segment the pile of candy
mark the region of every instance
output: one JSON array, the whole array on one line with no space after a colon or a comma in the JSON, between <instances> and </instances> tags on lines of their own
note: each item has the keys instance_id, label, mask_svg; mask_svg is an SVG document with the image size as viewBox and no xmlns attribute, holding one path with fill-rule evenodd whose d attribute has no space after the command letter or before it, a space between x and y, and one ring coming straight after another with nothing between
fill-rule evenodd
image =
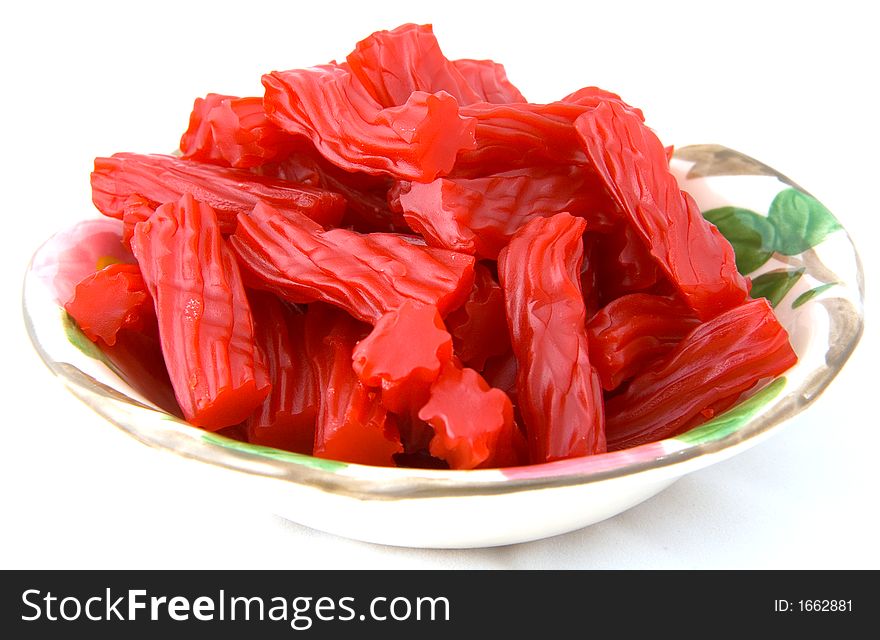
<instances>
[{"instance_id":1,"label":"pile of candy","mask_svg":"<svg viewBox=\"0 0 880 640\"><path fill-rule=\"evenodd\" d=\"M119 219L132 259L103 267L80 282L66 308L89 338L108 348L135 335L155 339L183 418L195 425L256 443L343 461L468 469L544 462L626 448L684 432L735 403L743 392L791 367L797 358L766 300L749 298L749 282L736 269L733 250L669 172L669 153L643 121L642 113L611 93L589 86L550 104L529 104L496 62L445 59L429 26L407 25L363 39L344 62L266 74L263 97L207 96L196 101L177 156L121 153L94 161L93 202L104 215Z\"/></svg>"}]
</instances>

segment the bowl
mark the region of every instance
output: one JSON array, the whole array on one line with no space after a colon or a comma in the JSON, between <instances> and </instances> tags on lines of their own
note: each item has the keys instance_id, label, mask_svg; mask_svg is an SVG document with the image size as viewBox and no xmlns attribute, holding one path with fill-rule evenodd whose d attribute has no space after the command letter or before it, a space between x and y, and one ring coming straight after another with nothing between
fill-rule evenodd
<instances>
[{"instance_id":1,"label":"bowl","mask_svg":"<svg viewBox=\"0 0 880 640\"><path fill-rule=\"evenodd\" d=\"M35 254L24 280L23 302L25 321L36 351L67 388L108 421L148 445L230 471L243 499L259 495L275 513L298 523L346 537L399 546L450 548L493 546L528 541L567 532L611 517L653 496L684 475L724 460L758 443L812 403L837 374L857 344L863 329L863 278L859 258L849 236L832 214L806 191L774 169L743 154L718 145L693 145L676 150L671 166L683 188L693 195L704 214L732 241L741 270L753 280L753 295L768 297L789 334L800 362L783 376L767 382L728 411L682 435L622 451L550 463L502 469L462 471L373 467L327 460L239 442L189 425L168 409L167 393L138 368L138 358L105 353L84 337L59 304L72 290L69 275L119 252L118 223L105 219L87 219L49 239Z\"/></svg>"}]
</instances>

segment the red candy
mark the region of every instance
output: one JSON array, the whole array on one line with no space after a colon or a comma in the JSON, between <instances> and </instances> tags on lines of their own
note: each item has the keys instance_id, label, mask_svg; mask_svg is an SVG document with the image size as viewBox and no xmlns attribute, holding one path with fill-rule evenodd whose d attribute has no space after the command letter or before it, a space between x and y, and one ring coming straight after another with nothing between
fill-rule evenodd
<instances>
[{"instance_id":1,"label":"red candy","mask_svg":"<svg viewBox=\"0 0 880 640\"><path fill-rule=\"evenodd\" d=\"M451 313L446 320L446 324L452 336L456 354L460 357L463 363L481 371L489 358L508 353L511 348L506 322L506 314L502 289L487 267L482 264L477 264L475 270L475 282L469 298L461 307Z\"/></svg>"},{"instance_id":2,"label":"red candy","mask_svg":"<svg viewBox=\"0 0 880 640\"><path fill-rule=\"evenodd\" d=\"M608 230L615 222L614 211L608 204L603 193L583 167L568 166L554 169L536 168L520 169L481 178L441 178L429 183L402 183L398 188L399 192L394 202L411 228L422 235L430 245L469 253L494 260L516 231L535 217L546 217L563 211L586 218L589 230Z\"/></svg>"},{"instance_id":3,"label":"red candy","mask_svg":"<svg viewBox=\"0 0 880 640\"><path fill-rule=\"evenodd\" d=\"M338 460L383 466L393 466L393 455L403 451L395 418L381 405L379 392L369 388L359 381L352 367L352 350L365 333L365 327L345 314L320 304L315 304L309 310L306 322L306 351L312 363L312 372L322 392L319 399L314 445L314 455Z\"/></svg>"},{"instance_id":4,"label":"red candy","mask_svg":"<svg viewBox=\"0 0 880 640\"><path fill-rule=\"evenodd\" d=\"M117 334L123 329L143 329L145 319L154 315L152 300L148 294L144 280L137 265L116 263L108 266L87 277L76 285L73 298L65 304L65 309L72 316L86 336L93 341L102 340L105 345L112 346L116 343Z\"/></svg>"},{"instance_id":5,"label":"red candy","mask_svg":"<svg viewBox=\"0 0 880 640\"><path fill-rule=\"evenodd\" d=\"M431 180L450 171L460 150L472 148L474 144L474 120L460 116L457 100L443 90L434 94L416 90L401 105L384 107L371 96L349 71L339 66L324 65L304 70L273 72L262 78L266 90L264 104L271 120L288 133L307 136L324 157L343 169L418 181ZM338 127L340 120L347 125L343 128Z\"/></svg>"},{"instance_id":6,"label":"red candy","mask_svg":"<svg viewBox=\"0 0 880 640\"><path fill-rule=\"evenodd\" d=\"M520 92L508 79L504 66L490 60L459 59L453 61L453 65L466 79L470 85L477 93L483 101L498 104L504 104L514 102L528 102Z\"/></svg>"},{"instance_id":7,"label":"red candy","mask_svg":"<svg viewBox=\"0 0 880 640\"><path fill-rule=\"evenodd\" d=\"M535 219L520 230L499 256L499 276L506 300L508 324L518 367L517 398L529 438L529 454L531 462L544 462L565 458L605 452L604 409L598 376L590 362L584 303L580 285L580 271L583 247L581 238L586 224L584 220L563 213L552 217Z\"/></svg>"},{"instance_id":8,"label":"red candy","mask_svg":"<svg viewBox=\"0 0 880 640\"><path fill-rule=\"evenodd\" d=\"M265 399L271 388L263 355L255 344L253 319L237 263L221 235L218 221L211 207L186 194L176 203L163 204L148 220L137 224L132 241L132 250L139 263L147 289L155 303L162 349L176 397L186 419L196 425L212 430L234 425L246 419Z\"/></svg>"},{"instance_id":9,"label":"red candy","mask_svg":"<svg viewBox=\"0 0 880 640\"><path fill-rule=\"evenodd\" d=\"M298 213L327 226L338 224L344 211L345 200L337 194L308 186L254 175L249 172L182 160L169 156L119 153L109 158L97 158L91 178L93 203L105 215L121 219L131 205L131 196L135 195L155 206L169 202L177 202L183 194L189 194L214 209L222 232L228 234L234 230L237 214L249 212L257 203L269 204L281 210Z\"/></svg>"},{"instance_id":10,"label":"red candy","mask_svg":"<svg viewBox=\"0 0 880 640\"><path fill-rule=\"evenodd\" d=\"M518 440L521 436L514 425L512 405L507 395L499 389L492 389L476 371L448 364L430 388L430 397L418 413L419 417L433 427L435 434L430 443L430 453L434 456L446 460L453 469L470 469L480 467L515 465L518 461Z\"/></svg>"},{"instance_id":11,"label":"red candy","mask_svg":"<svg viewBox=\"0 0 880 640\"><path fill-rule=\"evenodd\" d=\"M591 318L587 327L592 362L598 373L604 389L611 391L640 371L645 369L676 346L692 329L699 325L699 321L685 305L675 298L639 293L622 296L608 304Z\"/></svg>"},{"instance_id":12,"label":"red candy","mask_svg":"<svg viewBox=\"0 0 880 640\"><path fill-rule=\"evenodd\" d=\"M630 227L643 243L656 263L702 320L708 320L719 313L743 303L748 295L749 284L737 270L732 247L716 228L703 218L692 197L679 189L675 177L669 172L665 149L655 135L643 123L641 118L614 101L605 101L576 119L575 125L591 163L619 207L624 213Z\"/></svg>"},{"instance_id":13,"label":"red candy","mask_svg":"<svg viewBox=\"0 0 880 640\"><path fill-rule=\"evenodd\" d=\"M367 386L381 388L383 405L396 413L407 413L418 409L427 397L429 387L439 374L441 367L452 360L452 338L445 328L437 307L407 300L400 307L382 315L367 338L359 342L353 353L353 366L360 380Z\"/></svg>"},{"instance_id":14,"label":"red candy","mask_svg":"<svg viewBox=\"0 0 880 640\"><path fill-rule=\"evenodd\" d=\"M779 323L767 301L761 298L731 309L696 327L658 364L635 377L624 392L610 399L607 404L608 449L616 450L672 436L695 424L694 418L712 418L719 404L725 408L743 392L752 387L762 378L779 375L796 363L796 358L790 346L787 334Z\"/></svg>"},{"instance_id":15,"label":"red candy","mask_svg":"<svg viewBox=\"0 0 880 640\"><path fill-rule=\"evenodd\" d=\"M452 96L460 105L479 102L482 98L458 67L443 55L430 25L419 25L407 24L390 31L380 31L357 43L355 50L346 57L350 70L364 89L383 107L392 107L404 104L415 91L434 93L443 91Z\"/></svg>"},{"instance_id":16,"label":"red candy","mask_svg":"<svg viewBox=\"0 0 880 640\"><path fill-rule=\"evenodd\" d=\"M388 233L360 234L343 229L324 230L320 225L299 214L284 214L265 205L258 205L249 216L240 216L238 228L231 238L231 245L250 276L251 285L273 291L291 302L306 303L321 300L341 307L360 320L375 323L383 314L398 308L407 300L436 305L442 314L457 307L465 298L473 280L473 257L449 251L426 247L407 237Z\"/></svg>"},{"instance_id":17,"label":"red candy","mask_svg":"<svg viewBox=\"0 0 880 640\"><path fill-rule=\"evenodd\" d=\"M260 407L249 416L246 426L248 440L256 444L272 446L310 455L314 444L314 429L317 407L320 395L318 385L311 370L305 342L305 315L292 310L272 294L252 292L249 298L254 319L256 343L266 358L271 388L270 393Z\"/></svg>"},{"instance_id":18,"label":"red candy","mask_svg":"<svg viewBox=\"0 0 880 640\"><path fill-rule=\"evenodd\" d=\"M181 157L124 153L97 159L91 178L93 201L102 214L118 219L138 265L110 265L81 280L66 305L69 314L143 395L198 426L259 445L351 463L464 470L541 463L631 447L682 433L708 420L796 362L788 337L765 301L748 299L749 281L737 272L732 247L679 186L670 169L671 152L646 125L642 113L611 92L587 86L547 104L530 104L496 61L446 58L430 26L409 24L363 38L342 62L263 74L264 95L241 98L214 92L196 99L180 142Z\"/></svg>"},{"instance_id":19,"label":"red candy","mask_svg":"<svg viewBox=\"0 0 880 640\"><path fill-rule=\"evenodd\" d=\"M179 141L182 158L232 167L243 168L256 167L286 156L295 147L295 142L268 119L260 97L239 98L209 93L205 98L196 99L190 119L190 126Z\"/></svg>"}]
</instances>

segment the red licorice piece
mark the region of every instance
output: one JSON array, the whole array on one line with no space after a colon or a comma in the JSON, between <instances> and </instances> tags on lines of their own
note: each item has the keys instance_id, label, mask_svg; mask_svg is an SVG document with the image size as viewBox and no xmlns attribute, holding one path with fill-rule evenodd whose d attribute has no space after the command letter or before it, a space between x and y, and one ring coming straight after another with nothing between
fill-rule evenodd
<instances>
[{"instance_id":1,"label":"red licorice piece","mask_svg":"<svg viewBox=\"0 0 880 640\"><path fill-rule=\"evenodd\" d=\"M517 403L517 377L518 367L515 355L512 350L505 353L488 359L481 373L491 386L503 390L510 398L515 406Z\"/></svg>"},{"instance_id":2,"label":"red licorice piece","mask_svg":"<svg viewBox=\"0 0 880 640\"><path fill-rule=\"evenodd\" d=\"M636 230L622 219L612 231L595 242L595 255L593 269L598 280L601 302L607 302L629 293L647 291L666 278Z\"/></svg>"},{"instance_id":3,"label":"red licorice piece","mask_svg":"<svg viewBox=\"0 0 880 640\"><path fill-rule=\"evenodd\" d=\"M284 157L294 148L295 142L290 135L283 131L268 119L263 108L261 96L240 98L216 94L209 94L204 98L196 98L187 131L181 136L180 147L183 158L230 167L244 168L255 167Z\"/></svg>"},{"instance_id":4,"label":"red licorice piece","mask_svg":"<svg viewBox=\"0 0 880 640\"><path fill-rule=\"evenodd\" d=\"M179 159L172 156L118 153L109 158L96 158L94 171L91 175L92 195L95 206L106 216L123 219L130 196L136 195L154 206L169 202L177 202L183 194L191 194L198 200L212 207L216 213L222 233L227 234L234 230L237 215L251 211L256 204L262 202L283 211L301 214L325 226L332 226L338 224L344 212L345 202L342 196L325 190L255 175L250 172Z\"/></svg>"},{"instance_id":5,"label":"red licorice piece","mask_svg":"<svg viewBox=\"0 0 880 640\"><path fill-rule=\"evenodd\" d=\"M352 367L352 352L358 341L364 337L368 328L345 314L325 305L318 303L310 306L306 320L306 348L319 389L319 403L313 454L319 457L349 462L382 466L394 466L394 455L403 451L394 417L381 404L379 390L370 389L360 382Z\"/></svg>"},{"instance_id":6,"label":"red licorice piece","mask_svg":"<svg viewBox=\"0 0 880 640\"><path fill-rule=\"evenodd\" d=\"M265 401L247 420L246 429L248 442L306 454L310 454L313 448L317 405L319 401L318 390L306 351L305 336L305 315L292 310L272 294L250 291L249 296L255 327L256 342L265 356L272 388Z\"/></svg>"},{"instance_id":7,"label":"red licorice piece","mask_svg":"<svg viewBox=\"0 0 880 640\"><path fill-rule=\"evenodd\" d=\"M634 378L623 392L610 398L606 404L606 424L609 450L618 450L674 436L708 419L720 408L725 408L762 379L780 374L795 364L797 359L791 347L785 329L780 325L766 299L750 301L720 314L695 328L663 360Z\"/></svg>"},{"instance_id":8,"label":"red licorice piece","mask_svg":"<svg viewBox=\"0 0 880 640\"><path fill-rule=\"evenodd\" d=\"M122 240L125 245L130 247L131 239L134 233L134 229L137 223L145 221L151 217L158 205L146 198L137 194L133 194L124 201L122 218L123 222L123 229Z\"/></svg>"},{"instance_id":9,"label":"red licorice piece","mask_svg":"<svg viewBox=\"0 0 880 640\"><path fill-rule=\"evenodd\" d=\"M535 463L604 452L605 444L602 392L598 377L590 361L585 323L585 307L580 285L580 272L583 248L582 237L586 224L583 219L562 213L548 218L537 218L521 228L498 257L499 279L504 292L511 340L518 365L518 406L525 422L531 462Z\"/></svg>"},{"instance_id":10,"label":"red licorice piece","mask_svg":"<svg viewBox=\"0 0 880 640\"><path fill-rule=\"evenodd\" d=\"M116 343L117 335L122 329L142 329L146 321L151 320L154 315L153 303L137 265L116 263L107 266L82 280L76 285L73 297L63 306L90 340L111 346Z\"/></svg>"},{"instance_id":11,"label":"red licorice piece","mask_svg":"<svg viewBox=\"0 0 880 640\"><path fill-rule=\"evenodd\" d=\"M558 103L543 105L524 103L500 104L476 103L461 108L462 115L476 120L474 134L476 143L474 147L460 152L452 175L456 177L479 177L521 168L545 165L561 165L566 166L582 164L587 160L578 143L571 122L584 111L580 107Z\"/></svg>"},{"instance_id":12,"label":"red licorice piece","mask_svg":"<svg viewBox=\"0 0 880 640\"><path fill-rule=\"evenodd\" d=\"M517 88L508 80L505 69L502 65L491 60L458 59L451 62L455 67L465 78L479 96L481 101L497 104L503 104L515 102L528 102Z\"/></svg>"},{"instance_id":13,"label":"red licorice piece","mask_svg":"<svg viewBox=\"0 0 880 640\"><path fill-rule=\"evenodd\" d=\"M520 463L519 455L523 448L519 440L521 436L513 421L513 410L510 400L503 391L491 388L475 370L447 364L430 388L430 398L418 413L419 418L432 426L435 434L431 440L429 449L432 456L446 460L452 469L468 469L515 465Z\"/></svg>"},{"instance_id":14,"label":"red licorice piece","mask_svg":"<svg viewBox=\"0 0 880 640\"><path fill-rule=\"evenodd\" d=\"M430 25L405 24L391 31L378 31L356 44L355 50L346 57L351 72L374 100L384 107L392 107L404 104L415 91L433 93L444 91L450 95L460 104L467 104L479 101L483 98L471 85L456 65L447 59L442 52Z\"/></svg>"},{"instance_id":15,"label":"red licorice piece","mask_svg":"<svg viewBox=\"0 0 880 640\"><path fill-rule=\"evenodd\" d=\"M387 195L392 183L389 177L348 172L326 161L312 148L301 148L280 162L260 166L260 174L316 186L343 195L347 204L347 209L340 226L349 227L361 232L390 231L405 230L406 226L400 219L396 220L389 206Z\"/></svg>"},{"instance_id":16,"label":"red licorice piece","mask_svg":"<svg viewBox=\"0 0 880 640\"><path fill-rule=\"evenodd\" d=\"M613 103L617 105L622 109L630 113L637 119L642 122L645 120L643 112L639 109L627 104L619 95L594 86L587 86L579 89L561 99L559 102L571 106L581 107L588 110L594 108L600 104Z\"/></svg>"},{"instance_id":17,"label":"red licorice piece","mask_svg":"<svg viewBox=\"0 0 880 640\"><path fill-rule=\"evenodd\" d=\"M112 369L128 386L158 407L183 420L183 414L176 400L162 352L156 319L154 314L141 328L128 327L118 331L114 345L98 343L104 356L112 364Z\"/></svg>"},{"instance_id":18,"label":"red licorice piece","mask_svg":"<svg viewBox=\"0 0 880 640\"><path fill-rule=\"evenodd\" d=\"M641 112L627 105L615 94L592 87L587 87L566 97L562 100L546 104L519 103L501 104L477 103L461 106L461 115L475 120L475 146L460 152L452 175L456 177L479 177L515 169L546 165L578 165L586 162L586 157L573 124L576 119L588 110L605 101L614 102L637 117L641 117Z\"/></svg>"},{"instance_id":19,"label":"red licorice piece","mask_svg":"<svg viewBox=\"0 0 880 640\"><path fill-rule=\"evenodd\" d=\"M664 147L638 116L614 101L604 101L578 118L575 125L591 163L615 201L658 265L686 302L703 321L742 303L748 295L749 283L737 271L732 247L716 228L704 219L691 196L680 190L674 176L670 173Z\"/></svg>"},{"instance_id":20,"label":"red licorice piece","mask_svg":"<svg viewBox=\"0 0 880 640\"><path fill-rule=\"evenodd\" d=\"M208 117L212 110L220 105L225 100L236 99L232 96L210 93L203 98L196 98L189 119L188 128L181 137L179 145L181 156L186 159L217 164L223 166L231 166L219 151L214 141L214 135Z\"/></svg>"},{"instance_id":21,"label":"red licorice piece","mask_svg":"<svg viewBox=\"0 0 880 640\"><path fill-rule=\"evenodd\" d=\"M131 247L155 304L162 349L176 397L186 419L193 424L212 430L236 424L247 418L269 393L270 385L263 357L255 343L253 322L245 291L234 256L223 240L213 208L186 194L178 202L163 205L146 221L136 225Z\"/></svg>"},{"instance_id":22,"label":"red licorice piece","mask_svg":"<svg viewBox=\"0 0 880 640\"><path fill-rule=\"evenodd\" d=\"M374 232L409 232L408 228L390 209L387 196L392 181L365 174L357 175L373 179L373 185L357 186L349 173L334 167L322 173L323 186L344 196L348 205L346 213L340 226L350 227L354 230L365 233Z\"/></svg>"},{"instance_id":23,"label":"red licorice piece","mask_svg":"<svg viewBox=\"0 0 880 640\"><path fill-rule=\"evenodd\" d=\"M605 194L583 167L570 166L554 168L543 167L520 169L481 178L441 178L429 183L401 183L395 198L409 227L423 236L431 245L478 255L493 260L518 229L534 217L547 217L563 211L586 218L589 230L608 230L616 223L617 212L611 207Z\"/></svg>"},{"instance_id":24,"label":"red licorice piece","mask_svg":"<svg viewBox=\"0 0 880 640\"><path fill-rule=\"evenodd\" d=\"M362 383L370 387L381 388L383 406L396 413L407 413L413 409L418 409L427 399L429 387L439 374L441 367L452 359L452 340L436 307L408 300L399 307L383 315L377 322L370 334L355 347L353 354L353 367Z\"/></svg>"},{"instance_id":25,"label":"red licorice piece","mask_svg":"<svg viewBox=\"0 0 880 640\"><path fill-rule=\"evenodd\" d=\"M269 163L253 169L254 173L276 179L280 179L316 187L322 187L323 179L321 172L321 159L315 150L310 149L302 151L297 151L281 161Z\"/></svg>"},{"instance_id":26,"label":"red licorice piece","mask_svg":"<svg viewBox=\"0 0 880 640\"><path fill-rule=\"evenodd\" d=\"M371 96L346 68L336 65L324 65L307 69L276 72L262 76L265 89L264 105L269 118L287 132L308 137L325 158L343 169L418 181L429 181L450 171L460 150L474 147L474 121L460 115L457 100L446 92L428 93L416 90L400 106L384 107Z\"/></svg>"},{"instance_id":27,"label":"red licorice piece","mask_svg":"<svg viewBox=\"0 0 880 640\"><path fill-rule=\"evenodd\" d=\"M608 304L592 317L587 325L591 362L598 372L603 388L610 391L652 364L674 348L684 337L700 323L691 310L677 298L641 293L635 293L621 297Z\"/></svg>"},{"instance_id":28,"label":"red licorice piece","mask_svg":"<svg viewBox=\"0 0 880 640\"><path fill-rule=\"evenodd\" d=\"M260 204L248 215L240 215L238 227L230 242L253 286L273 291L291 302L306 303L319 300L341 307L357 318L374 324L386 313L398 308L407 300L436 305L442 315L457 307L466 299L473 281L473 256L422 246L412 239L394 234L361 234L343 229L325 230L302 215L283 215L269 206Z\"/></svg>"},{"instance_id":29,"label":"red licorice piece","mask_svg":"<svg viewBox=\"0 0 880 640\"><path fill-rule=\"evenodd\" d=\"M452 336L456 353L464 364L481 372L487 360L492 357L508 353L511 349L507 326L503 291L488 268L484 264L478 263L475 268L474 286L466 302L446 317L446 325Z\"/></svg>"},{"instance_id":30,"label":"red licorice piece","mask_svg":"<svg viewBox=\"0 0 880 640\"><path fill-rule=\"evenodd\" d=\"M600 285L597 267L598 255L598 248L606 239L605 234L593 234L588 232L583 235L583 257L580 275L580 283L585 309L585 316L589 319L600 309Z\"/></svg>"}]
</instances>

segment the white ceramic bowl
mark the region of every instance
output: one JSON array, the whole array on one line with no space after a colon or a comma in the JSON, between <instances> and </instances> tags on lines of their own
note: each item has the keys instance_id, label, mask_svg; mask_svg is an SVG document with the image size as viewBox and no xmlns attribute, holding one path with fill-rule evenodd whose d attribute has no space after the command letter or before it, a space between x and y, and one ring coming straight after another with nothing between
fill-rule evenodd
<instances>
[{"instance_id":1,"label":"white ceramic bowl","mask_svg":"<svg viewBox=\"0 0 880 640\"><path fill-rule=\"evenodd\" d=\"M725 413L681 436L618 452L539 465L498 470L455 471L384 468L335 462L242 443L195 428L159 408L157 399L125 382L112 362L79 332L58 303L69 293L65 275L118 250L118 223L106 219L88 220L54 236L36 252L26 277L24 289L25 323L39 355L66 386L104 418L146 444L236 472L242 495L261 496L277 514L314 528L357 539L394 545L428 547L469 547L501 545L552 536L598 522L644 501L686 474L729 457L753 445L810 404L832 380L855 347L862 332L863 283L859 259L848 235L823 206L783 175L749 157L718 145L697 145L677 150L672 165L682 185L734 243L739 259L745 259L757 291L771 297L800 359L795 367Z\"/></svg>"}]
</instances>

